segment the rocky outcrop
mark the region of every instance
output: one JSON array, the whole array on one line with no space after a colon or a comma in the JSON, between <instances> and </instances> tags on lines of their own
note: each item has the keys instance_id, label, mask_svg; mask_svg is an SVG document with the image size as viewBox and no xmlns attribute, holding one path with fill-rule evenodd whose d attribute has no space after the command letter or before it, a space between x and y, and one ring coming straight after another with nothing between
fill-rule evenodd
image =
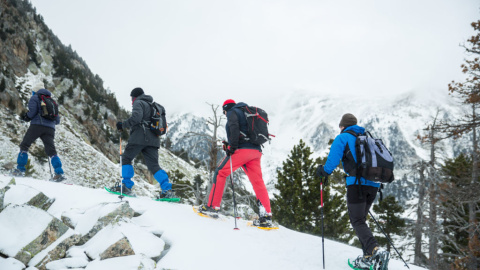
<instances>
[{"instance_id":1,"label":"rocky outcrop","mask_svg":"<svg viewBox=\"0 0 480 270\"><path fill-rule=\"evenodd\" d=\"M102 253L100 255L100 259L102 260L117 257L127 256L131 255L135 255L135 253L132 248L128 239L124 237L109 247Z\"/></svg>"},{"instance_id":2,"label":"rocky outcrop","mask_svg":"<svg viewBox=\"0 0 480 270\"><path fill-rule=\"evenodd\" d=\"M1 189L0 190L0 212L4 209L5 205L4 207L4 200L5 194L10 188L11 187L7 186Z\"/></svg>"},{"instance_id":3,"label":"rocky outcrop","mask_svg":"<svg viewBox=\"0 0 480 270\"><path fill-rule=\"evenodd\" d=\"M46 211L47 210L49 209L51 205L55 202L55 199L52 199L46 196L44 193L40 192L27 203L27 205L30 205L41 209Z\"/></svg>"},{"instance_id":4,"label":"rocky outcrop","mask_svg":"<svg viewBox=\"0 0 480 270\"><path fill-rule=\"evenodd\" d=\"M68 227L59 220L54 217L52 220L41 234L40 236L39 236L29 244L20 250L14 258L26 264L38 253L47 247L58 239L62 235L68 230Z\"/></svg>"},{"instance_id":5,"label":"rocky outcrop","mask_svg":"<svg viewBox=\"0 0 480 270\"><path fill-rule=\"evenodd\" d=\"M63 241L47 254L47 255L41 262L34 266L36 267L40 270L42 270L46 269L46 265L49 263L66 257L66 253L68 249L78 243L80 239L80 235L76 234L74 234Z\"/></svg>"},{"instance_id":6,"label":"rocky outcrop","mask_svg":"<svg viewBox=\"0 0 480 270\"><path fill-rule=\"evenodd\" d=\"M120 220L131 219L134 215L135 211L131 208L127 201L119 205L119 207L105 216L101 217L91 229L88 233L83 236L79 242L79 245L83 245L100 231L108 225L117 224Z\"/></svg>"}]
</instances>

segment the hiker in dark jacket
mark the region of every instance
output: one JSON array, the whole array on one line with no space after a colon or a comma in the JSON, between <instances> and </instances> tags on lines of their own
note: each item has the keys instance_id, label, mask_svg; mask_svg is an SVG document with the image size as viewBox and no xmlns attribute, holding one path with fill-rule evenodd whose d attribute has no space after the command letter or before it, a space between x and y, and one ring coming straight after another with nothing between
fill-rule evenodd
<instances>
[{"instance_id":1,"label":"hiker in dark jacket","mask_svg":"<svg viewBox=\"0 0 480 270\"><path fill-rule=\"evenodd\" d=\"M159 167L158 158L158 152L160 145L160 139L149 129L148 124L153 113L152 109L150 104L154 101L150 95L145 95L142 88L136 88L131 91L132 105L132 116L122 122L117 122L117 129L121 131L126 128L130 128L130 137L127 145L122 157L122 186L118 185L113 188L114 191L121 192L128 195L133 195L132 190L134 183L131 179L134 175L134 170L132 164L133 159L142 151L147 167L154 177L159 183L162 190L159 198L170 198L174 196L172 189L172 185L169 181L167 173Z\"/></svg>"},{"instance_id":2,"label":"hiker in dark jacket","mask_svg":"<svg viewBox=\"0 0 480 270\"><path fill-rule=\"evenodd\" d=\"M361 177L358 181L361 181L361 186L357 184L355 175L349 175L346 177L347 193L347 206L351 224L362 246L363 254L357 258L349 261L355 268L368 269L373 263L375 257L383 255L386 251L380 249L378 244L366 222L367 215L372 204L375 198L381 183L372 182ZM321 165L317 168L317 175L325 181L338 165L341 159L344 171L348 174L345 168L355 166L357 158L355 149L356 137L345 131L352 131L357 134L365 134L365 129L357 125L357 118L352 114L348 113L343 115L339 124L340 132L333 141L325 166ZM345 164L352 161L355 164ZM360 188L362 196L359 196L360 192ZM346 158L343 160L344 154Z\"/></svg>"},{"instance_id":3,"label":"hiker in dark jacket","mask_svg":"<svg viewBox=\"0 0 480 270\"><path fill-rule=\"evenodd\" d=\"M28 159L28 151L30 146L36 139L40 138L44 145L46 153L50 159L55 173L52 180L57 181L65 180L64 172L62 168L62 164L60 159L57 154L54 142L55 132L55 126L60 123L60 116L56 116L55 120L50 120L41 116L41 102L42 104L41 95L51 97L51 93L45 89L43 83L37 83L33 88L33 94L28 103L28 107L29 111L22 116L22 120L26 122L30 122L30 126L25 135L20 145L20 152L17 159L17 167L12 174L18 176L24 176L26 171L26 166Z\"/></svg>"},{"instance_id":4,"label":"hiker in dark jacket","mask_svg":"<svg viewBox=\"0 0 480 270\"><path fill-rule=\"evenodd\" d=\"M215 171L213 183L207 204L200 206L199 211L206 214L219 212L225 185L226 178L234 171L241 167L244 171L252 184L256 196L260 211L259 219L254 221L254 225L264 227L272 227L272 216L269 197L262 175L261 164L261 156L262 158L261 146L250 143L245 140L248 132L247 125L247 121L243 111L240 108L248 105L242 102L236 103L231 99L227 99L223 105L223 110L227 117L226 130L228 143L224 142L224 149L227 154Z\"/></svg>"}]
</instances>

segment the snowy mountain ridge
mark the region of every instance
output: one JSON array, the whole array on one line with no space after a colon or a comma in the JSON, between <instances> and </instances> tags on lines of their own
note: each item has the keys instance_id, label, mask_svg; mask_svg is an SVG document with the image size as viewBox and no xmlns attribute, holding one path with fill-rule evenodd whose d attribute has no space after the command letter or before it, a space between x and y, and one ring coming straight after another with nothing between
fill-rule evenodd
<instances>
[{"instance_id":1,"label":"snowy mountain ridge","mask_svg":"<svg viewBox=\"0 0 480 270\"><path fill-rule=\"evenodd\" d=\"M261 107L269 113L270 127L268 131L276 136L270 144L266 144L263 150L262 165L264 178L269 185L269 189L273 192L276 179L276 170L281 167L282 163L288 156L292 148L302 139L312 148L315 157L328 154L328 142L339 134L338 124L343 114L352 113L357 117L359 125L364 127L368 130L377 138L381 138L392 153L395 159L395 169L396 179L402 179L410 170L411 165L420 160L429 158L429 146L423 144L417 139L417 135L424 135L423 129L432 123L438 111L438 121L446 121L453 120L463 115L464 111L446 91L417 90L397 95L381 96L353 96L345 97L338 94L330 94L326 95L314 94L304 91L297 91L285 96L273 97L267 102L260 104L248 104ZM194 143L183 137L183 133L176 130L186 130L192 126L205 125L205 118L190 114L171 115L176 128L170 131L168 135L171 139L173 148L180 147L192 150ZM467 149L469 145L467 139L463 138L458 140L449 139L439 143L442 155L450 158ZM219 130L219 139L225 139L225 129L222 125ZM189 152L191 156L197 157L195 152ZM394 185L390 185L387 189L394 189Z\"/></svg>"}]
</instances>

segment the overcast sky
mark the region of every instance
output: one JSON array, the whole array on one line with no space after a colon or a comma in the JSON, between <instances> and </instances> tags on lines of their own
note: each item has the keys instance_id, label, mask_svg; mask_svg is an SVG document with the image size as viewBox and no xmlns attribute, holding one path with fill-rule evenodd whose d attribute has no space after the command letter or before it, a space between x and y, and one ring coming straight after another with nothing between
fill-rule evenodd
<instances>
[{"instance_id":1,"label":"overcast sky","mask_svg":"<svg viewBox=\"0 0 480 270\"><path fill-rule=\"evenodd\" d=\"M447 91L447 84L454 79L461 79L460 65L466 56L460 45L474 33L469 23L480 19L480 2L476 0L380 0L376 1L350 0L274 0L270 1L254 0L110 0L30 0L48 25L64 44L69 45L86 61L92 71L103 79L105 86L115 92L122 106L130 110L131 106L129 95L133 87L141 87L171 112L189 111L204 114L208 112L207 102L220 104L230 98L259 106L287 92L302 90L322 95L332 93L350 95L385 95L421 89L436 91Z\"/></svg>"}]
</instances>

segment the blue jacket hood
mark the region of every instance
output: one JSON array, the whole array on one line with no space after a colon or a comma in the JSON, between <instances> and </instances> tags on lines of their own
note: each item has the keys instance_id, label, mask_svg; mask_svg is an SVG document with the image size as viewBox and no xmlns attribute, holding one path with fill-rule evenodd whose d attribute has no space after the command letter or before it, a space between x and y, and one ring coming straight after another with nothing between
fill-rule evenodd
<instances>
[{"instance_id":1,"label":"blue jacket hood","mask_svg":"<svg viewBox=\"0 0 480 270\"><path fill-rule=\"evenodd\" d=\"M346 131L350 130L358 134L364 134L365 132L365 128L361 127L357 125L352 125L354 126L350 126L344 129L343 132Z\"/></svg>"}]
</instances>

